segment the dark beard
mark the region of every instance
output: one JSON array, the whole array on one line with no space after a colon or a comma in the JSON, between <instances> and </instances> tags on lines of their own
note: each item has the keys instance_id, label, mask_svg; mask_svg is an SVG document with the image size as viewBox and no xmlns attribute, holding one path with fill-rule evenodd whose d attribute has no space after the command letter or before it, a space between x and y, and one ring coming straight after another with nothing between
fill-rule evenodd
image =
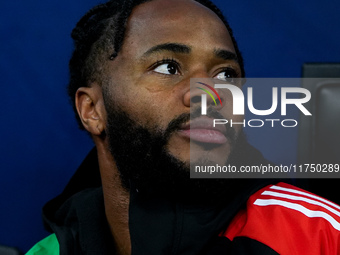
<instances>
[{"instance_id":1,"label":"dark beard","mask_svg":"<svg viewBox=\"0 0 340 255\"><path fill-rule=\"evenodd\" d=\"M115 106L108 104L106 108L108 113L106 134L108 135L109 147L119 171L121 180L123 187L130 191L132 189L141 194L149 196L160 196L178 200L179 199L186 201L208 201L212 202L221 198L225 198L235 187L240 188L245 181L225 179L190 179L190 164L179 160L173 156L167 151L166 146L171 135L175 132L180 129L180 125L195 117L193 114L182 114L170 122L164 131L156 127L152 128L145 128L138 124L129 117L127 113ZM234 129L230 129L227 136L230 141L232 149L228 162L237 162L242 156L243 147L247 144L243 131L236 138ZM222 118L219 115L214 117Z\"/></svg>"}]
</instances>

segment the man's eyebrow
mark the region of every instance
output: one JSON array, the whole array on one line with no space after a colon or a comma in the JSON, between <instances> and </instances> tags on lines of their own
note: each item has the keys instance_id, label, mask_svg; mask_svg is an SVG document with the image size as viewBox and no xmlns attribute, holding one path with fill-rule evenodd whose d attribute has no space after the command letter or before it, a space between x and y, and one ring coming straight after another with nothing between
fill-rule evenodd
<instances>
[{"instance_id":1,"label":"man's eyebrow","mask_svg":"<svg viewBox=\"0 0 340 255\"><path fill-rule=\"evenodd\" d=\"M238 62L238 58L236 54L230 51L221 49L215 49L214 52L215 56L224 60L233 60L237 62Z\"/></svg>"},{"instance_id":2,"label":"man's eyebrow","mask_svg":"<svg viewBox=\"0 0 340 255\"><path fill-rule=\"evenodd\" d=\"M188 46L183 44L175 43L163 43L165 44L161 44L154 46L148 50L143 54L143 56L147 56L153 53L165 51L168 51L176 53L180 53L189 54L191 51L191 47Z\"/></svg>"}]
</instances>

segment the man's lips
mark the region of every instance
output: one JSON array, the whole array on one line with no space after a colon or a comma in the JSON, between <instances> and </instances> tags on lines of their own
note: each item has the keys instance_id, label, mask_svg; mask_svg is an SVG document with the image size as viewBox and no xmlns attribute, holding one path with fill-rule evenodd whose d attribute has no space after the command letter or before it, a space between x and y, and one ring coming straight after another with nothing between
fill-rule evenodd
<instances>
[{"instance_id":1,"label":"man's lips","mask_svg":"<svg viewBox=\"0 0 340 255\"><path fill-rule=\"evenodd\" d=\"M180 133L181 134L186 137L198 142L206 143L219 144L223 144L227 142L226 131L226 129L224 125L218 125L214 127L213 126L213 119L206 117L200 117L193 120L186 124L181 126Z\"/></svg>"}]
</instances>

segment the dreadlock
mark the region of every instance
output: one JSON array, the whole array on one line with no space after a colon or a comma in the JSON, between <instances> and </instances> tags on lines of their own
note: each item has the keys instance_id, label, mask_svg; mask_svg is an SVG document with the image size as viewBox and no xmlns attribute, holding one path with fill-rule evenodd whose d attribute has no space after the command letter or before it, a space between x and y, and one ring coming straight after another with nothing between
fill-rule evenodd
<instances>
[{"instance_id":1,"label":"dreadlock","mask_svg":"<svg viewBox=\"0 0 340 255\"><path fill-rule=\"evenodd\" d=\"M69 63L70 77L68 88L68 93L71 99L78 123L80 128L84 129L76 110L75 105L75 95L78 88L88 86L94 81L101 82L102 69L104 61L109 60L114 60L121 48L123 43L127 21L134 7L138 5L153 0L111 0L106 3L94 7L83 16L78 22L70 35L74 41L75 48ZM194 0L205 6L211 10L222 20L229 32L236 52L241 69L242 76L245 75L242 55L239 50L231 29L228 23L219 9L209 0Z\"/></svg>"}]
</instances>

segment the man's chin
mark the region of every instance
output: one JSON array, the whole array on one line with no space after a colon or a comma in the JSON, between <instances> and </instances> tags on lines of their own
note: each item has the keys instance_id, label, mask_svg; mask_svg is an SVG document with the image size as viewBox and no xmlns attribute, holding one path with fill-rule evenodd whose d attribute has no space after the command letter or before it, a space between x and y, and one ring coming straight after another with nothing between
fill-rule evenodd
<instances>
[{"instance_id":1,"label":"man's chin","mask_svg":"<svg viewBox=\"0 0 340 255\"><path fill-rule=\"evenodd\" d=\"M239 187L243 185L244 181L233 179L212 179L190 178L190 168L197 166L225 165L238 163L244 159L242 153L247 145L245 134L241 131L237 138L232 142L220 145L210 144L210 148L207 144L190 143L190 156L185 158L181 158L176 155L184 155L180 153L175 154L170 151L165 151L162 155L162 163L163 167L158 180L154 179L153 185L149 185L149 189L155 189L157 194L168 196L179 200L203 203L213 203L228 199L230 193ZM164 168L164 164L168 166Z\"/></svg>"},{"instance_id":2,"label":"man's chin","mask_svg":"<svg viewBox=\"0 0 340 255\"><path fill-rule=\"evenodd\" d=\"M221 144L219 143L211 143L199 142L195 140L191 139L192 140L184 139L176 134L168 140L169 142L166 147L167 152L170 156L174 158L183 165L187 165L187 169L189 170L190 165L196 165L203 162L214 162L216 166L216 164L223 165L227 160L230 153L232 144L228 139L227 142Z\"/></svg>"},{"instance_id":3,"label":"man's chin","mask_svg":"<svg viewBox=\"0 0 340 255\"><path fill-rule=\"evenodd\" d=\"M231 149L231 145L229 143L221 144L215 144L201 143L191 142L190 147L190 164L191 166L196 165L205 165L209 163L213 163L213 165L224 165L227 161L230 154Z\"/></svg>"}]
</instances>

